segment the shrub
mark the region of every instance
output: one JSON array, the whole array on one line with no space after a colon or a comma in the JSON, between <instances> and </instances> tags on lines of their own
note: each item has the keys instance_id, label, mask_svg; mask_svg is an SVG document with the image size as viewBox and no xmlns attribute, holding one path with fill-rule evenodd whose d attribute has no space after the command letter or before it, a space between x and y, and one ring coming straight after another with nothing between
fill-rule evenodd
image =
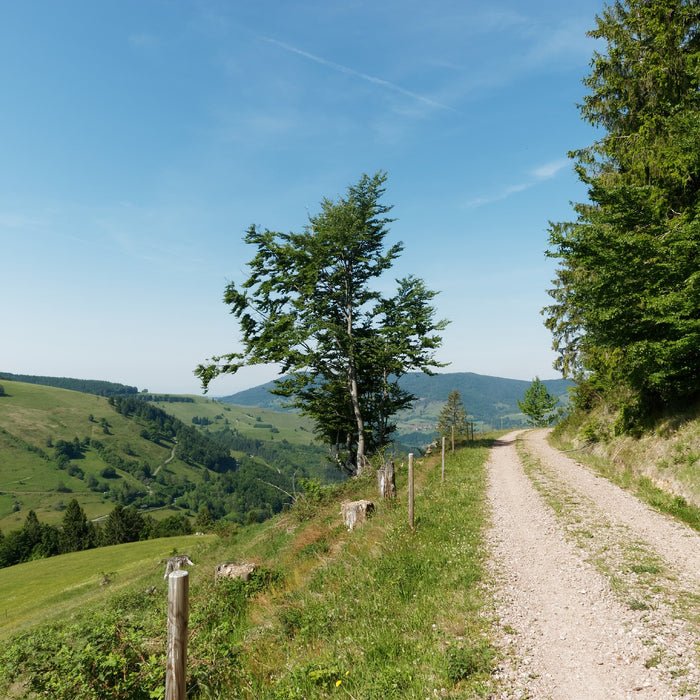
<instances>
[{"instance_id":1,"label":"shrub","mask_svg":"<svg viewBox=\"0 0 700 700\"><path fill-rule=\"evenodd\" d=\"M447 669L448 678L455 684L479 673L490 674L494 656L494 652L490 645L485 641L481 641L467 647L453 647L448 650Z\"/></svg>"}]
</instances>

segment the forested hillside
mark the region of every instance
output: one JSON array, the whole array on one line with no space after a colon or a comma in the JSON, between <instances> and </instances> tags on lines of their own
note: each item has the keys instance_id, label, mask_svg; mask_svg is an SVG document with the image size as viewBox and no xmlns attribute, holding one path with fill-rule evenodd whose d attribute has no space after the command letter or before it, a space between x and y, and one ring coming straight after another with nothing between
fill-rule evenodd
<instances>
[{"instance_id":1,"label":"forested hillside","mask_svg":"<svg viewBox=\"0 0 700 700\"><path fill-rule=\"evenodd\" d=\"M205 513L206 520L233 523L256 522L279 512L304 477L320 478L337 476L319 447L311 445L311 436L294 415L285 415L285 430L299 430L299 445L269 439L281 431L268 422L256 440L238 432L235 426L222 422L215 432L201 429L204 418L186 423L140 396L113 396L106 398L79 392L5 380L0 401L0 530L6 534L13 532L13 552L0 560L10 563L47 552L55 553L54 535L43 527L65 529L65 516L74 500L90 521L107 525L116 508L154 519L132 528L136 539L169 533L156 525L173 517L193 525ZM194 410L204 415L209 408L222 414L231 408L202 399ZM197 405L194 397L177 405ZM38 548L43 534L51 537Z\"/></svg>"},{"instance_id":2,"label":"forested hillside","mask_svg":"<svg viewBox=\"0 0 700 700\"><path fill-rule=\"evenodd\" d=\"M125 385L118 383L100 380L79 379L75 378L28 375L22 375L5 372L0 372L0 380L6 380L50 386L60 388L103 396L124 395L130 395L138 393L137 387Z\"/></svg>"}]
</instances>

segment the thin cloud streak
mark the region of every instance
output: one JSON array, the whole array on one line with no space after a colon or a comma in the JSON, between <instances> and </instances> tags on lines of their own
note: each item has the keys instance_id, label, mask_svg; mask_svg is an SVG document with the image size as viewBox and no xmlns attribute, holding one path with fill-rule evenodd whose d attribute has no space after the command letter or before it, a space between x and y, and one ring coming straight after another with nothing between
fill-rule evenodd
<instances>
[{"instance_id":1,"label":"thin cloud streak","mask_svg":"<svg viewBox=\"0 0 700 700\"><path fill-rule=\"evenodd\" d=\"M550 179L554 177L570 163L567 159L559 159L544 164L530 171L534 179L518 184L509 186L501 191L494 194L476 198L469 200L463 204L463 208L468 209L474 209L489 204L503 200L514 194L530 189L541 182Z\"/></svg>"},{"instance_id":2,"label":"thin cloud streak","mask_svg":"<svg viewBox=\"0 0 700 700\"><path fill-rule=\"evenodd\" d=\"M293 46L266 36L258 35L260 39L279 47L289 52L294 53L322 65L343 73L350 75L400 94L432 107L446 111L457 112L454 108L436 101L430 99L385 80L377 77L360 72L348 67L310 53Z\"/></svg>"},{"instance_id":3,"label":"thin cloud streak","mask_svg":"<svg viewBox=\"0 0 700 700\"><path fill-rule=\"evenodd\" d=\"M569 165L570 161L567 159L557 159L559 160L552 161L536 168L532 172L532 174L539 179L548 179L555 176L560 171Z\"/></svg>"}]
</instances>

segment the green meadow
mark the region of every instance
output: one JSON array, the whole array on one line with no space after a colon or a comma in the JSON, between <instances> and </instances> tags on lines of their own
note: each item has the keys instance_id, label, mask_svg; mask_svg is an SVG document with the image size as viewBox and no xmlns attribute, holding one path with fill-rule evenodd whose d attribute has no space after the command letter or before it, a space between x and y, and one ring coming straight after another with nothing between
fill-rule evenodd
<instances>
[{"instance_id":1,"label":"green meadow","mask_svg":"<svg viewBox=\"0 0 700 700\"><path fill-rule=\"evenodd\" d=\"M2 634L60 615L57 624L33 626L24 637L9 636L0 655L0 692L12 690L10 697L34 697L47 691L57 697L163 698L165 658L165 601L167 593L159 560L177 550L191 555L197 565L190 570L190 632L188 646L188 698L372 698L489 697L496 688L492 670L498 653L492 643L487 600L484 595L486 549L481 535L487 523L484 463L490 442L483 440L446 457L446 482L441 482L438 456L416 461L415 528L410 530L407 519L407 463L397 463L397 500L377 502L375 474L316 490L299 499L291 509L266 522L238 529L222 538L190 538L130 544L107 553L94 549L75 559L64 557L15 568L12 580L0 578L0 596L24 586L33 586L15 602ZM377 506L370 520L348 533L339 516L341 501L372 498ZM213 566L224 560L255 561L257 575L249 582L213 582ZM47 564L42 575L58 579L60 586L32 580L36 564ZM103 572L115 571L108 586L99 586ZM59 571L51 574L52 561Z\"/></svg>"},{"instance_id":2,"label":"green meadow","mask_svg":"<svg viewBox=\"0 0 700 700\"><path fill-rule=\"evenodd\" d=\"M188 396L193 402L175 402L171 403L155 402L155 404L187 424L191 424L193 418L205 418L212 422L203 429L214 432L230 427L245 437L262 440L280 441L285 440L294 445L307 445L314 444L313 424L311 420L294 412L276 411L262 408L234 405L208 398L192 396Z\"/></svg>"},{"instance_id":3,"label":"green meadow","mask_svg":"<svg viewBox=\"0 0 700 700\"><path fill-rule=\"evenodd\" d=\"M212 535L196 536L165 538L99 548L67 554L47 559L41 559L10 567L0 569L0 638L58 617L71 613L84 606L98 604L118 590L128 586L139 585L144 586L163 585L164 566L159 561L176 553L188 553L196 563L199 554L219 538Z\"/></svg>"}]
</instances>

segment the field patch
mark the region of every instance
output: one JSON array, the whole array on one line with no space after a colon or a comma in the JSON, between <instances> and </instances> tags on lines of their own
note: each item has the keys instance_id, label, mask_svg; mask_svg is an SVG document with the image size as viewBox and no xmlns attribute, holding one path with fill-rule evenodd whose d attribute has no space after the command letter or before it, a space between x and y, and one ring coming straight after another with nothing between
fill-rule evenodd
<instances>
[{"instance_id":1,"label":"field patch","mask_svg":"<svg viewBox=\"0 0 700 700\"><path fill-rule=\"evenodd\" d=\"M206 548L218 538L214 535L198 536L164 538L99 548L29 562L0 570L0 638L61 615L66 614L85 604L105 598L118 589L141 580L144 586L167 584L163 581L164 566L159 563L161 559L171 556L174 552L190 554L197 561L196 552Z\"/></svg>"}]
</instances>

